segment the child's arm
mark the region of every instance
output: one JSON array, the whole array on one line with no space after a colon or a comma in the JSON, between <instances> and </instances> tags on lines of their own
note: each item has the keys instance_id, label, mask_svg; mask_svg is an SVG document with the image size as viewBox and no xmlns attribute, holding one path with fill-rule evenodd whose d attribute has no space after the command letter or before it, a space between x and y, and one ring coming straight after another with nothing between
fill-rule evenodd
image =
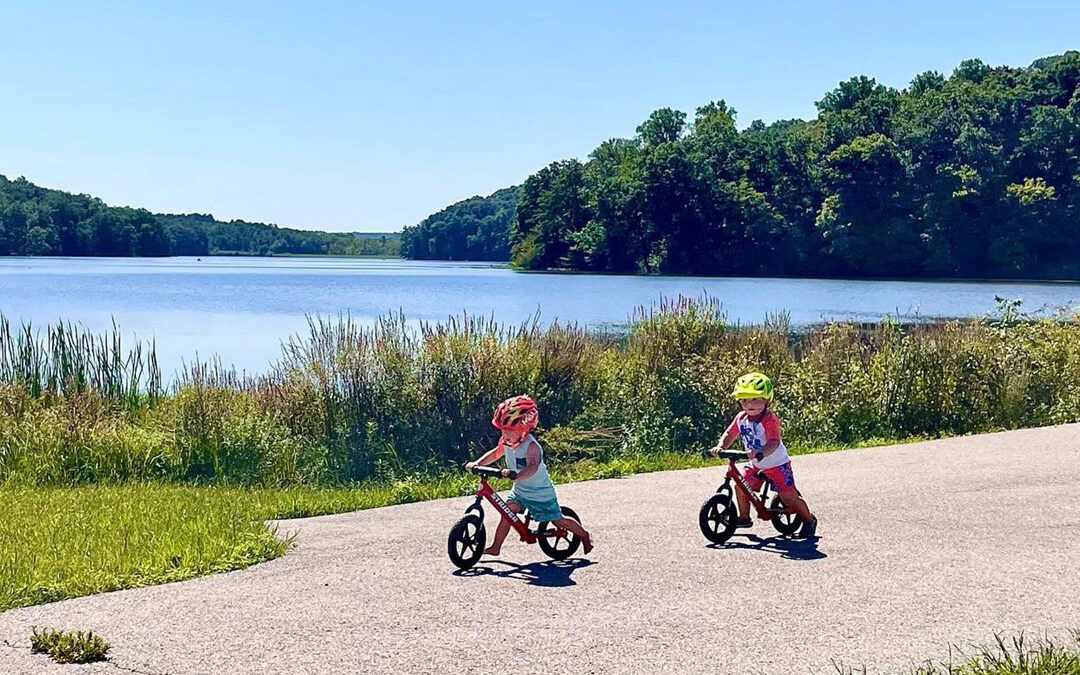
<instances>
[{"instance_id":1,"label":"child's arm","mask_svg":"<svg viewBox=\"0 0 1080 675\"><path fill-rule=\"evenodd\" d=\"M526 451L526 467L517 473L516 480L524 479L529 477L536 473L539 467L540 461L540 451L537 443L533 440Z\"/></svg>"},{"instance_id":2,"label":"child's arm","mask_svg":"<svg viewBox=\"0 0 1080 675\"><path fill-rule=\"evenodd\" d=\"M760 451L763 456L768 456L779 447L780 443L780 439L774 439L772 440L767 440L767 441Z\"/></svg>"},{"instance_id":3,"label":"child's arm","mask_svg":"<svg viewBox=\"0 0 1080 675\"><path fill-rule=\"evenodd\" d=\"M736 421L733 421L722 435L716 446L709 449L709 453L715 456L721 451L729 447L738 440L740 435L738 426Z\"/></svg>"},{"instance_id":4,"label":"child's arm","mask_svg":"<svg viewBox=\"0 0 1080 675\"><path fill-rule=\"evenodd\" d=\"M475 461L466 463L464 468L469 472L473 467L478 465L485 466L501 458L503 454L503 447L501 443L500 444L483 455Z\"/></svg>"}]
</instances>

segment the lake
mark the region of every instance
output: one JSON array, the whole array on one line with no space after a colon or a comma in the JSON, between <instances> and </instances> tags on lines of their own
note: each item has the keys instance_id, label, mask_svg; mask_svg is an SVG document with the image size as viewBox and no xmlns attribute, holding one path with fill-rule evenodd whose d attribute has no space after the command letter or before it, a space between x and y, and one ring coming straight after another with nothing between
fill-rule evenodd
<instances>
[{"instance_id":1,"label":"lake","mask_svg":"<svg viewBox=\"0 0 1080 675\"><path fill-rule=\"evenodd\" d=\"M709 295L721 302L729 321L759 324L767 313L787 310L796 326L836 319L876 320L890 314L902 319L983 315L996 307L995 295L1023 299L1026 310L1072 306L1080 301L1080 285L1071 283L876 281L686 277L652 277L518 273L489 264L370 259L307 258L181 257L161 259L57 258L0 258L0 311L13 320L31 321L40 327L60 319L73 320L95 330L107 329L114 319L127 336L155 340L163 371L168 375L186 359L219 355L225 363L250 371L262 371L279 353L281 340L305 328L306 314L336 315L345 311L365 322L401 309L409 320L437 321L466 312L516 324L537 315L543 324L556 320L606 328L625 323L635 307L654 303L664 297Z\"/></svg>"}]
</instances>

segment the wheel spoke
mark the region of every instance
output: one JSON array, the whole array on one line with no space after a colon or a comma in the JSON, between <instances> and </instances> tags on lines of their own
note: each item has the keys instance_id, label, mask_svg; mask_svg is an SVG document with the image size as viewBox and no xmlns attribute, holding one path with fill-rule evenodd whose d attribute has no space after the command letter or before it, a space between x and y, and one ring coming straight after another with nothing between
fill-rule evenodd
<instances>
[{"instance_id":1,"label":"wheel spoke","mask_svg":"<svg viewBox=\"0 0 1080 675\"><path fill-rule=\"evenodd\" d=\"M713 531L717 532L724 528L724 520L722 512L713 505L710 509L706 519Z\"/></svg>"}]
</instances>

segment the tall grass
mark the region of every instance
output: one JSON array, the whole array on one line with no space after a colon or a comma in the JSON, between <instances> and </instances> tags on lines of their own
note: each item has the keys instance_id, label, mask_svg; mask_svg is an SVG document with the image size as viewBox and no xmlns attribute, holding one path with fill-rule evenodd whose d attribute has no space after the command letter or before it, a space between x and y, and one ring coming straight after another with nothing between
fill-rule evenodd
<instances>
[{"instance_id":1,"label":"tall grass","mask_svg":"<svg viewBox=\"0 0 1080 675\"><path fill-rule=\"evenodd\" d=\"M369 479L396 481L420 472L428 475L471 458L495 442L489 420L494 404L508 395L528 391L542 407L540 435L556 464L692 451L714 442L736 409L728 394L733 380L750 369L773 375L786 442L796 448L978 432L1080 420L1080 323L1075 316L1024 317L1010 304L996 317L916 325L832 323L796 334L782 314L759 326L729 326L715 300L678 298L634 313L624 335L598 334L574 325L540 326L534 321L512 326L473 316L414 327L400 313L363 326L348 316L310 319L307 332L288 339L278 363L264 376L241 376L215 362L189 364L178 381L163 392L151 344L123 352L116 329L98 338L65 324L50 328L44 337L0 320L0 481L46 486L157 480L266 486L333 485Z\"/></svg>"},{"instance_id":2,"label":"tall grass","mask_svg":"<svg viewBox=\"0 0 1080 675\"><path fill-rule=\"evenodd\" d=\"M16 384L33 397L58 398L76 396L90 392L114 404L130 411L153 403L162 391L161 375L153 342L136 344L128 350L124 349L120 330L114 323L111 329L100 336L69 322L61 322L47 327L45 337L40 336L29 323L14 328L8 318L0 314L0 383Z\"/></svg>"},{"instance_id":3,"label":"tall grass","mask_svg":"<svg viewBox=\"0 0 1080 675\"><path fill-rule=\"evenodd\" d=\"M1009 640L997 635L994 647L984 647L967 650L953 648L947 660L939 662L928 661L922 665L908 671L909 675L1080 675L1080 631L1073 630L1071 640L1063 644L1047 639L1030 640L1021 634ZM865 667L855 669L837 664L834 668L839 675L868 675L872 671Z\"/></svg>"}]
</instances>

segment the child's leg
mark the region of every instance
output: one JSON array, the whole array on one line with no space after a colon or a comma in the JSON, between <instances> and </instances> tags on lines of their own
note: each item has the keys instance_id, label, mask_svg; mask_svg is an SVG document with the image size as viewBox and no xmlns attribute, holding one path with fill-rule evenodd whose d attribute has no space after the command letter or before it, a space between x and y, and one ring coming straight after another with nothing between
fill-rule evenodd
<instances>
[{"instance_id":1,"label":"child's leg","mask_svg":"<svg viewBox=\"0 0 1080 675\"><path fill-rule=\"evenodd\" d=\"M804 522L808 522L814 519L806 503L796 490L791 489L785 491L779 492L779 496L785 507L792 508L802 518Z\"/></svg>"},{"instance_id":2,"label":"child's leg","mask_svg":"<svg viewBox=\"0 0 1080 675\"><path fill-rule=\"evenodd\" d=\"M745 493L740 489L736 489L735 492L737 503L738 515L741 520L745 520L749 518L749 499Z\"/></svg>"},{"instance_id":3,"label":"child's leg","mask_svg":"<svg viewBox=\"0 0 1080 675\"><path fill-rule=\"evenodd\" d=\"M563 517L551 522L556 527L566 529L579 537L583 544L585 554L591 553L592 548L592 538L589 532L582 527L577 521L571 518Z\"/></svg>"},{"instance_id":4,"label":"child's leg","mask_svg":"<svg viewBox=\"0 0 1080 675\"><path fill-rule=\"evenodd\" d=\"M500 517L500 521L497 527L492 544L483 553L494 556L499 554L501 550L501 546L510 528L510 522L504 517ZM516 514L521 512L522 508L519 502L510 499L507 504L510 510Z\"/></svg>"},{"instance_id":5,"label":"child's leg","mask_svg":"<svg viewBox=\"0 0 1080 675\"><path fill-rule=\"evenodd\" d=\"M733 485L737 503L738 511L738 516L741 521L749 520L749 514L750 506L749 497L738 487ZM761 488L762 481L758 474L758 469L748 464L743 468L743 478L749 485L751 490L757 491Z\"/></svg>"}]
</instances>

